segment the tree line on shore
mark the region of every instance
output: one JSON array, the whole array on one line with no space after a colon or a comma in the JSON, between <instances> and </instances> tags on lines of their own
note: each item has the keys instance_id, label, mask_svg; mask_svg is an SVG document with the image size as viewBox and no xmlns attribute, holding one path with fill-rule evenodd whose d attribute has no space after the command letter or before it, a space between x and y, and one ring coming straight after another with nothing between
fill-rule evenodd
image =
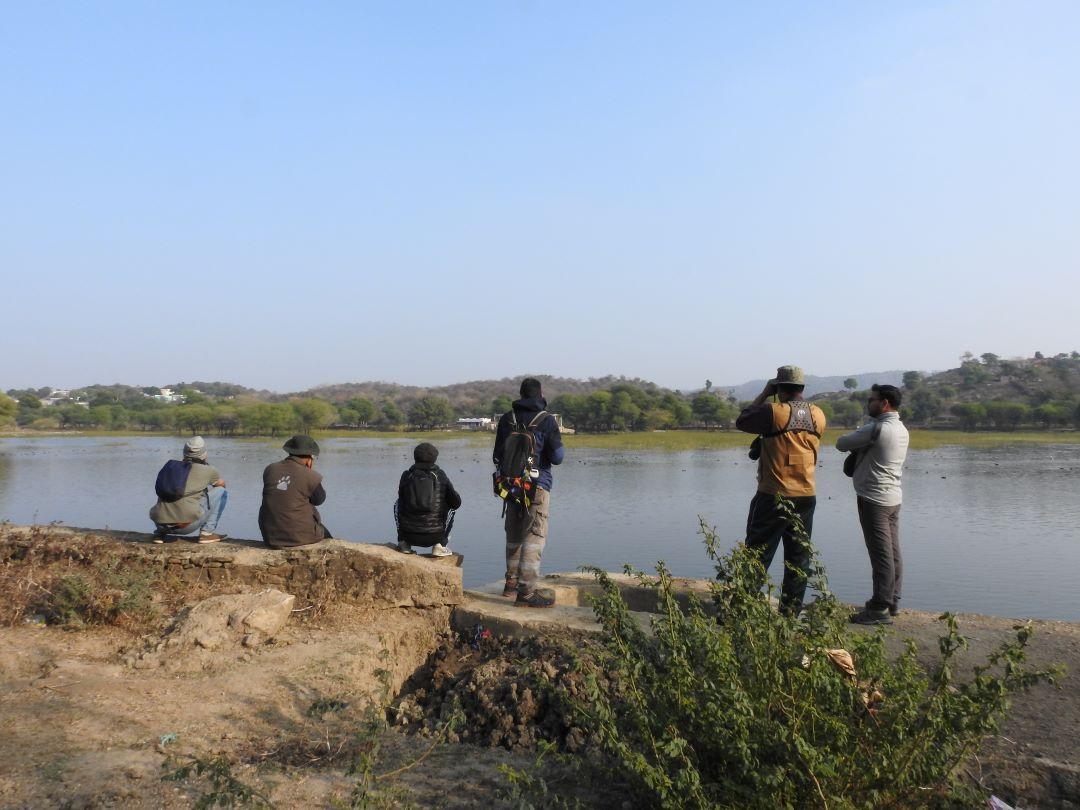
<instances>
[{"instance_id":1,"label":"tree line on shore","mask_svg":"<svg viewBox=\"0 0 1080 810\"><path fill-rule=\"evenodd\" d=\"M120 398L108 392L72 392L73 401L44 405L38 391L12 390L13 397L0 395L0 423L33 429L83 430L87 429L195 432L253 436L274 435L328 428L393 430L438 428L454 424L459 416L496 416L510 410L513 399L506 393L486 402L455 408L446 397L426 396L400 403L390 399L375 401L365 397L352 397L338 404L318 397L298 397L278 403L236 398L213 397L189 389L183 402L165 402L146 396ZM690 398L675 392L649 391L626 382L589 394L567 394L554 397L548 409L561 415L566 426L587 431L636 430L699 427L729 427L737 412L737 403L711 390Z\"/></svg>"},{"instance_id":2,"label":"tree line on shore","mask_svg":"<svg viewBox=\"0 0 1080 810\"><path fill-rule=\"evenodd\" d=\"M155 397L160 389L97 385L70 392L68 398L56 400L51 388L12 390L0 395L0 425L43 430L122 430L196 432L254 436L276 435L330 428L383 430L430 429L453 425L459 417L497 416L510 410L515 381L509 379L447 386L454 400L428 389L399 387L388 384L367 384L378 396L348 395L362 386L337 386L299 395L281 396L227 383L177 384L175 402ZM988 352L977 358L966 352L958 368L930 375L910 370L903 375L903 420L921 427L958 427L965 430L1080 427L1080 352L1053 356L1006 360ZM549 410L560 415L565 426L586 432L732 428L743 402L707 380L701 390L686 394L641 380L610 377L576 382L551 377ZM852 428L864 418L868 391L859 389L859 380L847 378L844 391L817 395L811 399L822 408L831 426Z\"/></svg>"}]
</instances>

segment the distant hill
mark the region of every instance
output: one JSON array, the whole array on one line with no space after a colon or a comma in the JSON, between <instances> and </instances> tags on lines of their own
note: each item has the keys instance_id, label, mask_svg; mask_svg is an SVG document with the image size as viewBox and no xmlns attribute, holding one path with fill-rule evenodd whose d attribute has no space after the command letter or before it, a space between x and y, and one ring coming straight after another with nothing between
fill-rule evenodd
<instances>
[{"instance_id":1,"label":"distant hill","mask_svg":"<svg viewBox=\"0 0 1080 810\"><path fill-rule=\"evenodd\" d=\"M969 353L963 358L959 367L931 374L909 371L902 374L903 391L902 418L915 424L945 427L1016 429L1020 427L1060 428L1073 424L1080 426L1080 353L1074 352L1048 357L1039 354L1030 358L1002 358L992 353L985 353L977 358ZM828 407L840 425L858 422L865 412L865 385L860 378L860 388L853 393L848 391L819 393L814 398L817 403Z\"/></svg>"},{"instance_id":2,"label":"distant hill","mask_svg":"<svg viewBox=\"0 0 1080 810\"><path fill-rule=\"evenodd\" d=\"M823 376L807 375L804 396L811 397L824 393L842 391L846 390L843 383L847 378L855 378L858 382L857 389L869 388L874 383L900 386L904 372L900 370L857 373L843 375ZM753 380L734 386L721 386L722 389L727 390L739 401L752 400L763 388L768 379Z\"/></svg>"},{"instance_id":3,"label":"distant hill","mask_svg":"<svg viewBox=\"0 0 1080 810\"><path fill-rule=\"evenodd\" d=\"M978 358L970 357L964 360L960 367L928 376L921 383L921 387L936 393L944 399L966 403L983 403L996 400L1015 401L1034 407L1051 401L1072 400L1080 396L1080 353L1074 351L1050 357L1015 358L1007 359L988 353Z\"/></svg>"},{"instance_id":4,"label":"distant hill","mask_svg":"<svg viewBox=\"0 0 1080 810\"><path fill-rule=\"evenodd\" d=\"M193 389L208 396L223 398L244 396L262 399L270 397L272 392L265 390L258 390L232 383L215 381L215 382L196 381L189 383L179 382L168 387L178 391Z\"/></svg>"}]
</instances>

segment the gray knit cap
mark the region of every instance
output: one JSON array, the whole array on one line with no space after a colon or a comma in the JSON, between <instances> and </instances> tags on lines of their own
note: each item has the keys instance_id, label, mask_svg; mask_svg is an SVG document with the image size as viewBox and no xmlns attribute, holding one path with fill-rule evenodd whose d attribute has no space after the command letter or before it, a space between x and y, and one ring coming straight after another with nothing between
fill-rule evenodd
<instances>
[{"instance_id":1,"label":"gray knit cap","mask_svg":"<svg viewBox=\"0 0 1080 810\"><path fill-rule=\"evenodd\" d=\"M200 436L194 436L185 443L183 452L184 460L206 460L207 456L204 439Z\"/></svg>"}]
</instances>

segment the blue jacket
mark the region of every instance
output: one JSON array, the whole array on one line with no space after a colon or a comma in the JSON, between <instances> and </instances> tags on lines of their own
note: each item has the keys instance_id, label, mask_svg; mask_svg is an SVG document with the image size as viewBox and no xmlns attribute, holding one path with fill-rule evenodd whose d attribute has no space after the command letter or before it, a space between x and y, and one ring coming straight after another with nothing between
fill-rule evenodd
<instances>
[{"instance_id":1,"label":"blue jacket","mask_svg":"<svg viewBox=\"0 0 1080 810\"><path fill-rule=\"evenodd\" d=\"M549 492L552 488L553 480L551 467L562 463L564 456L564 449L559 428L555 418L549 414L533 429L539 473L538 485ZM534 397L515 400L511 412L504 414L499 421L493 453L493 462L498 465L504 443L513 429L515 415L519 423L526 425L542 410L546 410L547 404L543 397Z\"/></svg>"}]
</instances>

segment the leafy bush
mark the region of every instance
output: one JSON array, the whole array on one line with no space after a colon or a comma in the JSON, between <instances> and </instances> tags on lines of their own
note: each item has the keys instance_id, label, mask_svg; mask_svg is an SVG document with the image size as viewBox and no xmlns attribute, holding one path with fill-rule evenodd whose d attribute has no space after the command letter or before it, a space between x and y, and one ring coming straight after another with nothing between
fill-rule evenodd
<instances>
[{"instance_id":1,"label":"leafy bush","mask_svg":"<svg viewBox=\"0 0 1080 810\"><path fill-rule=\"evenodd\" d=\"M642 805L658 807L874 807L949 804L963 790L953 776L958 765L975 751L982 737L996 729L1014 694L1042 680L1054 681L1057 670L1030 670L1023 664L1030 628L1023 626L966 680L957 679L955 655L967 645L952 615L944 614L939 660L929 670L918 662L913 641L894 661L886 655L883 632L857 632L847 621L850 610L831 596L815 555L809 584L822 594L797 618L779 614L759 587L768 578L756 555L741 545L726 556L719 555L716 534L702 522L706 550L718 573L712 592L715 616L695 599L686 611L676 601L671 573L659 562L656 579L639 575L642 583L656 588L660 607L649 632L637 625L617 587L602 571L593 570L604 590L593 606L603 627L600 672L588 678L588 697L574 702L581 724L600 738L618 776L630 783Z\"/></svg>"}]
</instances>

